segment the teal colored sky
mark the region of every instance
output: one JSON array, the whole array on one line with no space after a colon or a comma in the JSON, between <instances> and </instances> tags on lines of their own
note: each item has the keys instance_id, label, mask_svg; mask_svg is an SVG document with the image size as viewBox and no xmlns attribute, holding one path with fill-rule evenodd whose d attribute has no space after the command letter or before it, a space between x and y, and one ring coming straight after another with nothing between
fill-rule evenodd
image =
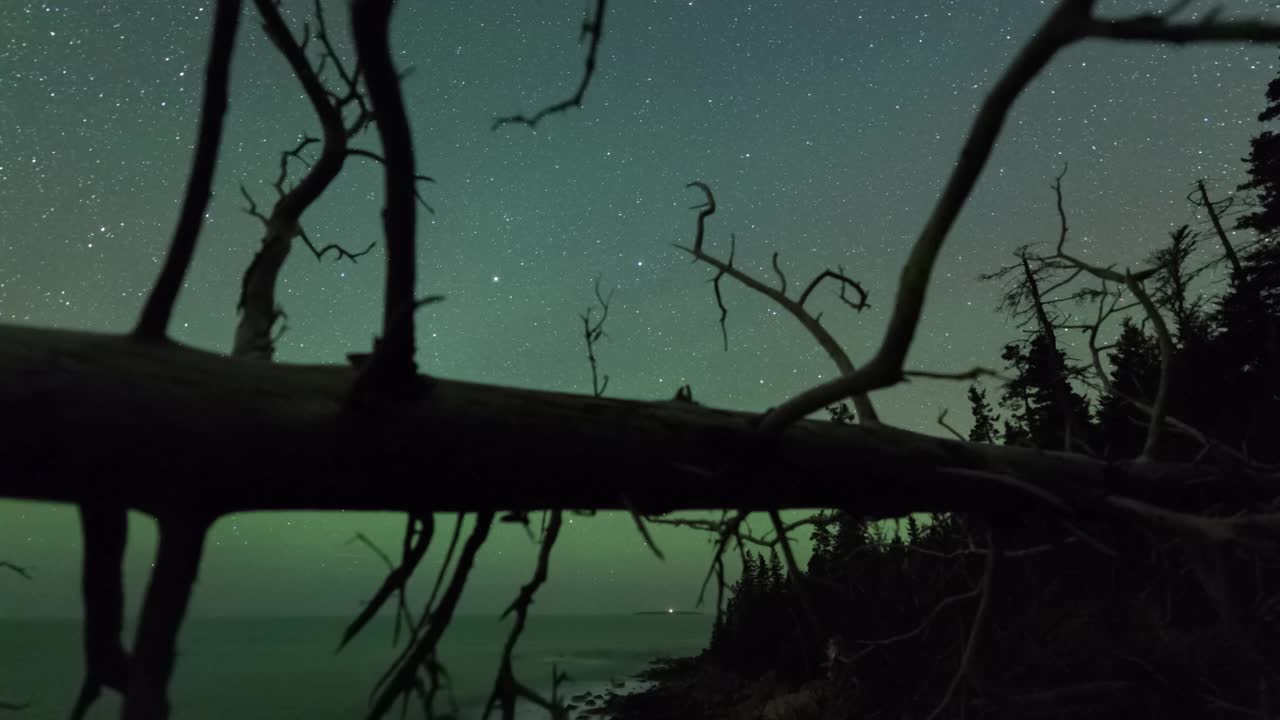
<instances>
[{"instance_id":1,"label":"teal colored sky","mask_svg":"<svg viewBox=\"0 0 1280 720\"><path fill-rule=\"evenodd\" d=\"M419 314L419 366L438 376L525 387L590 392L578 315L592 303L592 279L617 290L599 357L613 397L666 399L685 383L708 405L760 411L833 374L831 363L793 321L739 288L726 285L730 351L722 352L707 267L691 266L670 244L691 238L697 195L683 186L696 178L714 187L721 209L709 224L709 244L726 253L729 232L737 232L740 266L767 276L776 249L794 287L826 267L842 264L871 291L872 310L851 317L829 293L815 304L856 361L867 358L879 339L899 268L952 163L978 102L1050 6L1032 1L868 0L746 3L633 0L612 3L597 73L582 109L548 119L535 132L516 127L490 132L492 117L541 107L571 92L582 69L581 2L454 2L402 2L393 37L405 79L420 170L439 180L426 191L437 213L419 223L420 291L449 298ZM169 237L188 170L211 17L208 2L49 3L0 2L0 305L0 322L120 332L132 326ZM1183 198L1200 176L1221 194L1238 184L1265 86L1277 71L1272 48L1124 46L1091 42L1067 50L1024 94L943 255L909 366L940 371L999 364L999 348L1017 332L993 310L999 288L976 283L976 274L1003 265L1016 245L1054 240L1058 228L1048 184L1065 161L1073 243L1082 256L1100 262L1136 262L1178 225L1201 222ZM295 83L247 7L232 75L231 107L207 225L175 318L176 338L211 351L229 349L240 276L259 239L257 222L241 212L240 182L266 204L280 152L317 127ZM197 614L350 613L371 593L383 571L373 554L346 541L361 530L394 549L404 521L399 517L346 513L243 516L223 519L214 529L194 604ZM605 612L691 606L710 556L708 538L689 532L655 531L667 561L649 555L629 518L603 515L568 524L537 607L541 612ZM379 325L383 261L378 252L358 265L321 263L296 248L283 274L280 301L290 317L279 360L341 363L346 352L367 350ZM0 615L71 614L78 610L78 532L69 508L0 502L0 556L33 568L31 583L0 575ZM380 173L356 159L303 222L313 239L361 247L379 236ZM534 546L521 528L503 525L482 552L463 610L486 613L503 608L532 569ZM929 433L942 406L967 427L963 386L914 383L876 395L883 420ZM154 529L139 517L129 547L129 585L137 596L149 561ZM1228 13L1274 14L1268 2L1228 2ZM1104 13L1122 14L1155 4L1100 2ZM328 11L335 36L345 40L343 3ZM287 2L295 29L309 3Z\"/></svg>"}]
</instances>

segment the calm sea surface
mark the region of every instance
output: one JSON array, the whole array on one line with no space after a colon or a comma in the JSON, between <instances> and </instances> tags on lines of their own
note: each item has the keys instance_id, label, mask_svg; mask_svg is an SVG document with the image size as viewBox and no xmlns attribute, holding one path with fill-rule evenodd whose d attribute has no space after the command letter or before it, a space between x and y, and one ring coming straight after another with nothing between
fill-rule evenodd
<instances>
[{"instance_id":1,"label":"calm sea surface","mask_svg":"<svg viewBox=\"0 0 1280 720\"><path fill-rule=\"evenodd\" d=\"M334 651L349 618L191 618L186 624L178 646L180 655L171 693L174 720L306 718L312 720L364 718L371 687L395 656L389 618L379 618L339 654ZM553 665L571 676L564 689L570 694L639 672L653 656L697 654L709 640L710 616L631 615L627 616L532 616L515 654L517 677L543 692L549 691ZM83 670L78 620L66 619L0 619L0 700L31 702L28 710L7 716L42 720L67 717ZM490 616L457 617L441 642L441 655L452 676L453 693L465 720L476 717L491 688L507 626ZM96 718L118 717L119 703L113 693L107 692L89 716ZM422 717L415 706L408 716ZM546 716L523 713L523 717Z\"/></svg>"}]
</instances>

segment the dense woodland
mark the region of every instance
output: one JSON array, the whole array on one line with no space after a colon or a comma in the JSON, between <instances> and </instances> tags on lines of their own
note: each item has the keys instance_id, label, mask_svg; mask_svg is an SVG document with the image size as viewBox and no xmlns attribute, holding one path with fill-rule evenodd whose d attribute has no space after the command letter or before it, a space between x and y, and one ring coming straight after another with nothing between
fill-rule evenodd
<instances>
[{"instance_id":1,"label":"dense woodland","mask_svg":"<svg viewBox=\"0 0 1280 720\"><path fill-rule=\"evenodd\" d=\"M740 545L742 570L702 657L655 670L659 690L616 703L626 717L914 718L951 716L937 701L949 696L972 717L1271 718L1280 713L1280 558L1271 546L1206 546L1133 528L1090 529L1019 515L938 514L874 523L851 512L833 511L809 519L813 554L804 574L787 578L774 541L745 539ZM968 387L972 422L968 441L1049 449L1071 447L1112 460L1153 453L1194 463L1280 463L1280 242L1280 137L1268 128L1251 141L1246 182L1228 199L1211 201L1201 181L1188 197L1203 214L1203 228L1177 227L1148 261L1151 302L1164 322L1160 328L1123 286L1072 286L1072 265L1022 247L1011 265L984 276L1007 289L1001 309L1020 321L1024 333L1004 347L1001 381ZM1148 420L1157 402L1181 427L1148 448ZM1263 123L1280 118L1280 77L1267 88ZM1240 249L1227 238L1226 221L1255 235ZM1098 341L1099 326L1111 314L1120 325L1109 345ZM845 405L830 408L833 422L853 422L855 413ZM1105 378L1095 381L1095 357L1073 357L1081 349L1104 358ZM1234 514L1244 507L1225 496L1216 511ZM1171 342L1166 369L1161 366L1161 342ZM968 668L963 681L956 683L955 665ZM1081 331L1089 335L1084 344L1068 345Z\"/></svg>"},{"instance_id":2,"label":"dense woodland","mask_svg":"<svg viewBox=\"0 0 1280 720\"><path fill-rule=\"evenodd\" d=\"M609 399L592 351L604 318L582 319L594 393L582 396L451 381L418 371L415 312L441 298L416 294L420 173L389 34L394 0L352 0L348 9L353 48L336 48L318 3L310 23L291 29L273 0L252 0L253 11L314 109L322 134L282 153L274 203L244 199L263 227L260 248L243 272L234 345L227 356L183 346L169 337L172 312L196 248L214 178L243 3L217 0L190 178L164 262L132 332L120 336L0 325L0 496L77 506L83 540L84 678L70 715L84 718L103 691L120 692L126 720L164 720L183 622L210 525L221 516L255 510L377 510L407 518L400 555L342 639L344 644L387 608L404 638L372 692L368 718L407 711L438 718L446 675L436 651L495 519L526 523L540 541L536 564L510 607L511 632L499 655L489 709L511 719L520 700L568 718L565 699L517 677L511 661L536 594L548 577L563 517L570 511L625 510L647 541L649 523L666 522L709 533L714 547L706 590L717 611L716 635L703 657L660 667L660 690L619 702L617 711L634 717L976 717L980 716L1275 717L1280 691L1275 618L1280 507L1277 305L1280 301L1280 139L1261 133L1248 156L1249 179L1235 206L1198 182L1189 197L1209 220L1205 229L1177 228L1159 254L1131 267L1091 264L1071 254L1067 171L1056 180L1059 238L1054 248L1023 247L987 278L1006 289L1003 307L1024 331L1004 348L1005 368L917 370L908 361L940 255L1021 91L1065 48L1084 40L1130 43L1280 43L1280 25L1175 3L1163 13L1099 15L1096 0L1059 0L982 99L950 174L905 257L881 340L859 365L805 303L819 287L859 311L868 298L857 278L829 269L792 292L775 259L776 283L755 278L704 241L716 206L712 187L690 178L703 197L685 251L715 271L712 288L723 319L722 282L760 293L802 325L840 373L757 414L703 407L685 389L673 399ZM300 221L352 157L383 168L382 247L387 265L382 326L371 352L352 352L349 366L277 364L279 270L297 240L318 257L354 258L369 249L313 246ZM972 435L920 434L879 421L876 392L920 376L936 381L974 380ZM132 642L124 640L123 552L130 509L155 517L160 539ZM607 3L595 0L583 21L584 71L570 96L534 114L497 118L495 130L566 121L589 97ZM436 517L459 515L429 599L414 606L404 590L436 537ZM813 559L802 568L791 542L812 531ZM738 551L745 571L733 587L726 583L726 556ZM1253 230L1254 239L1234 248L1223 223ZM784 522L782 509L831 508L805 520ZM1280 114L1280 83L1271 84L1264 122ZM765 516L773 532L754 536L747 519ZM678 510L722 511L706 520L671 516ZM512 477L556 478L555 482L512 484ZM828 407L834 420L808 419Z\"/></svg>"}]
</instances>

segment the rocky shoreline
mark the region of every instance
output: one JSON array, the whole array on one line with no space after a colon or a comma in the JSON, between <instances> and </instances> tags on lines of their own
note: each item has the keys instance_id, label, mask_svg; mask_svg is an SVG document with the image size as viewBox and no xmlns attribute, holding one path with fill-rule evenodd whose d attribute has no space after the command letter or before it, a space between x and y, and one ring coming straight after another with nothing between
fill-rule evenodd
<instances>
[{"instance_id":1,"label":"rocky shoreline","mask_svg":"<svg viewBox=\"0 0 1280 720\"><path fill-rule=\"evenodd\" d=\"M588 717L608 717L614 720L788 720L800 718L840 717L833 693L825 680L813 680L798 687L789 687L770 672L753 681L748 681L700 657L658 658L637 677L649 683L647 688L636 692L610 695L603 706L603 713Z\"/></svg>"}]
</instances>

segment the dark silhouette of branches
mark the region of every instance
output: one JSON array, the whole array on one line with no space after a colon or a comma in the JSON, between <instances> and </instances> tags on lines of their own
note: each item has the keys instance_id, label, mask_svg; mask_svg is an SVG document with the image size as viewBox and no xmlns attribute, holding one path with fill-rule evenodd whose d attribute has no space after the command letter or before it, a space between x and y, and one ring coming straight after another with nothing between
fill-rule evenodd
<instances>
[{"instance_id":1,"label":"dark silhouette of branches","mask_svg":"<svg viewBox=\"0 0 1280 720\"><path fill-rule=\"evenodd\" d=\"M519 124L534 128L547 116L565 112L572 108L581 108L583 99L596 69L599 45L603 35L603 24L606 0L595 0L594 12L590 12L583 20L579 41L589 38L590 40L585 62L585 69L574 94L566 99L541 109L531 116L520 114L499 117L494 120L492 130L496 130L506 125Z\"/></svg>"},{"instance_id":2,"label":"dark silhouette of branches","mask_svg":"<svg viewBox=\"0 0 1280 720\"><path fill-rule=\"evenodd\" d=\"M786 295L787 282L778 262L777 252L772 255L772 266L779 279L779 287L775 288L742 271L734 265L736 238L732 233L728 260L721 260L704 251L706 219L717 211L716 201L710 187L701 181L695 181L686 186L700 189L707 198L704 203L693 208L699 210L693 247L674 245L693 256L695 262L700 261L716 269L717 273L712 280L714 294L720 314L720 321L724 350L728 349L726 322L727 314L720 283L726 275L774 302L796 318L815 339L843 374L853 373L855 369L848 355L840 344L821 323L820 316L813 315L804 306L816 287L826 279L837 283L839 299L852 309L859 312L869 307L867 301L868 296L862 285L848 276L841 267L838 272L827 269L815 276L795 300ZM878 417L872 404L864 393L852 397L860 421L873 423L878 422ZM857 301L851 300L846 294L849 289L857 294Z\"/></svg>"},{"instance_id":3,"label":"dark silhouette of branches","mask_svg":"<svg viewBox=\"0 0 1280 720\"><path fill-rule=\"evenodd\" d=\"M529 609L537 591L547 580L550 555L562 527L562 510L553 509L541 541L533 575L529 582L522 586L516 598L503 614L503 618L514 613L515 618L502 651L495 686L486 705L485 718L489 716L496 707L501 710L503 720L514 720L516 701L522 698L547 710L555 720L566 720L569 712L559 701L554 692L554 686L558 685L558 675L553 685L553 696L548 700L515 678L512 661L513 652L527 622Z\"/></svg>"},{"instance_id":4,"label":"dark silhouette of branches","mask_svg":"<svg viewBox=\"0 0 1280 720\"><path fill-rule=\"evenodd\" d=\"M939 254L949 232L985 166L1014 101L1061 49L1087 38L1180 43L1238 41L1273 43L1280 41L1280 24L1252 21L1219 20L1213 12L1197 23L1174 22L1171 17L1149 14L1117 19L1100 19L1093 16L1096 0L1061 0L986 97L975 118L953 170L903 269L888 325L876 355L857 372L811 388L775 407L761 422L760 430L773 433L817 410L854 394L868 392L897 383L920 320L925 295Z\"/></svg>"},{"instance_id":5,"label":"dark silhouette of branches","mask_svg":"<svg viewBox=\"0 0 1280 720\"><path fill-rule=\"evenodd\" d=\"M405 622L411 629L415 623L406 603L405 586L429 547L434 529L434 520L431 514L417 515L409 514L404 536L402 558L400 565L393 565L385 554L363 535L358 535L357 539L373 549L389 566L388 574L374 596L344 632L338 647L339 651L350 642L376 614L393 594L397 596L396 618L393 635L393 645L397 640L401 624Z\"/></svg>"},{"instance_id":6,"label":"dark silhouette of branches","mask_svg":"<svg viewBox=\"0 0 1280 720\"><path fill-rule=\"evenodd\" d=\"M423 614L425 628L420 637L416 637L390 671L378 688L368 717L372 720L383 718L398 698L413 691L417 685L419 669L433 659L437 644L450 623L477 554L487 537L494 517L492 510L477 514L476 523L461 552L451 580L437 606L428 608Z\"/></svg>"},{"instance_id":7,"label":"dark silhouette of branches","mask_svg":"<svg viewBox=\"0 0 1280 720\"><path fill-rule=\"evenodd\" d=\"M261 245L243 275L237 308L240 312L232 355L271 360L274 354L274 339L270 330L284 314L275 301L276 282L295 236L300 237L318 261L332 250L339 259L354 261L372 250L376 243L372 242L362 251L351 252L337 243L318 248L301 227L301 217L339 175L349 154L366 154L381 159L376 154L350 148L347 141L373 121L363 95L329 41L325 16L318 0L314 8L322 50L319 62L315 65L307 58L306 47L311 39L309 26L304 26L302 42L297 41L281 17L277 3L272 0L255 0L265 32L290 66L323 130L323 140L305 135L296 147L281 153L279 172L273 184L277 198L269 217L260 212L250 194L242 185L240 190L248 205L246 212L262 221L264 229ZM340 96L326 87L321 74L326 65L333 66L346 86L346 93ZM309 170L293 187L286 189L290 158L306 166ZM315 143L321 143L321 153L314 163L308 162L301 152ZM361 109L349 124L344 117L344 107L353 103Z\"/></svg>"},{"instance_id":8,"label":"dark silhouette of branches","mask_svg":"<svg viewBox=\"0 0 1280 720\"><path fill-rule=\"evenodd\" d=\"M609 305L613 295L612 290L607 297L601 294L600 285L600 279L596 278L593 285L594 294L600 309L598 318L594 316L595 308L589 308L580 316L583 326L583 336L586 347L591 374L593 397L602 397L609 382L608 374L601 376L598 372L597 360L594 352L594 348L597 342L605 337L603 326L608 317Z\"/></svg>"},{"instance_id":9,"label":"dark silhouette of branches","mask_svg":"<svg viewBox=\"0 0 1280 720\"><path fill-rule=\"evenodd\" d=\"M210 55L206 69L204 93L194 161L188 182L181 211L164 265L146 302L134 333L140 338L151 340L165 339L171 314L181 285L191 261L211 192L212 182L227 104L230 62L241 10L241 0L216 0Z\"/></svg>"},{"instance_id":10,"label":"dark silhouette of branches","mask_svg":"<svg viewBox=\"0 0 1280 720\"><path fill-rule=\"evenodd\" d=\"M1238 254L1223 228L1220 218L1220 213L1225 212L1230 208L1233 201L1230 197L1216 204L1209 198L1204 179L1199 179L1196 183L1196 190L1188 195L1188 200L1194 205L1206 210L1216 234L1223 248L1224 254L1229 261L1233 271L1238 274L1242 269ZM1218 205L1222 205L1222 210L1218 210Z\"/></svg>"},{"instance_id":11,"label":"dark silhouette of branches","mask_svg":"<svg viewBox=\"0 0 1280 720\"><path fill-rule=\"evenodd\" d=\"M1001 548L997 541L998 533L992 530L988 530L988 546L981 583L978 589L979 601L959 665L944 695L926 720L936 720L945 710L950 703L960 685L971 674L973 662L988 626L994 585L996 574L1002 555Z\"/></svg>"}]
</instances>

